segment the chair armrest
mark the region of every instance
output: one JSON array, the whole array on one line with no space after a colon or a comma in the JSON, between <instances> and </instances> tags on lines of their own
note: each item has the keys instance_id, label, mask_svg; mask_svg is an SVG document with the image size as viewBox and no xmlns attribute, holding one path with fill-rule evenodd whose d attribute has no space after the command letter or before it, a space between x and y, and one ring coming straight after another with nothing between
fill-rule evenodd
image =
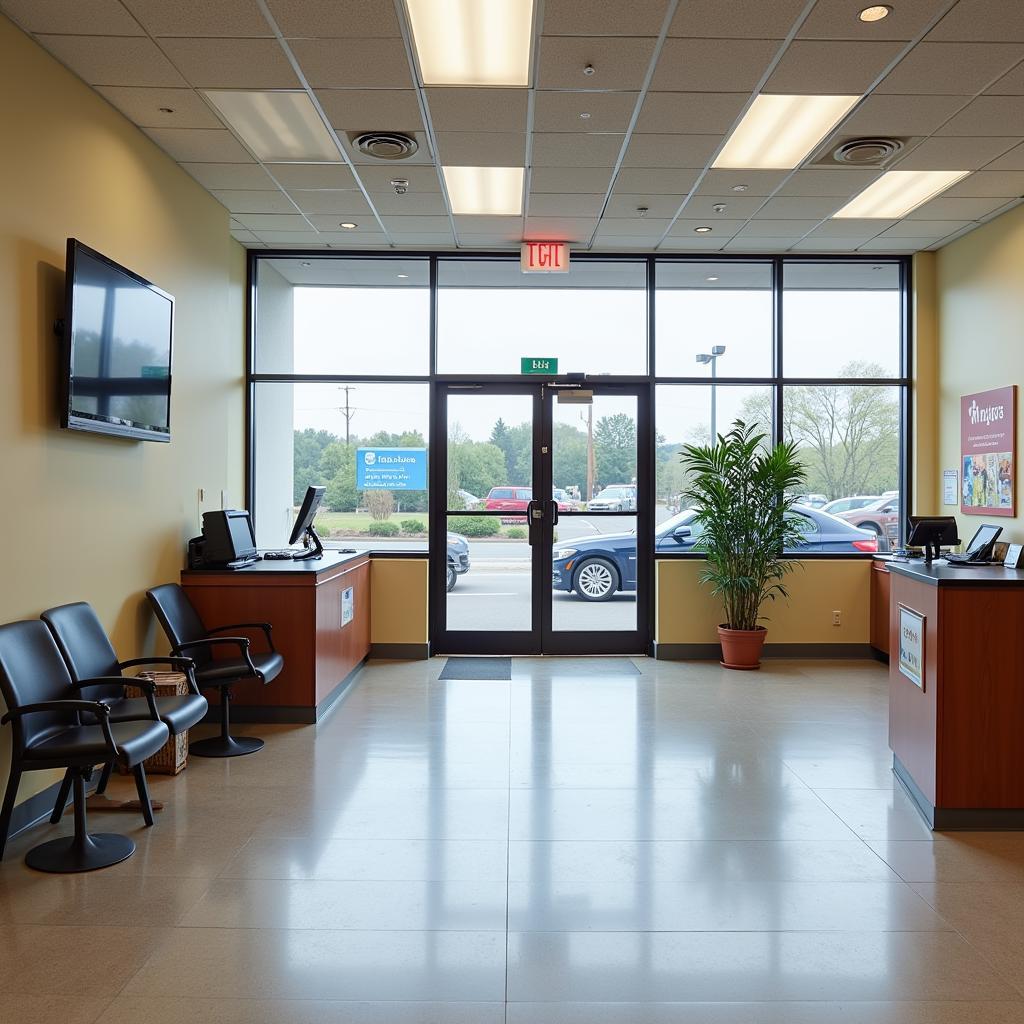
<instances>
[{"instance_id":1,"label":"chair armrest","mask_svg":"<svg viewBox=\"0 0 1024 1024\"><path fill-rule=\"evenodd\" d=\"M97 717L112 760L118 759L119 752L111 730L109 720L110 708L101 702L75 699L68 699L36 703L22 706L9 710L0 720L0 726L28 714L72 710L90 713Z\"/></svg>"},{"instance_id":2,"label":"chair armrest","mask_svg":"<svg viewBox=\"0 0 1024 1024\"><path fill-rule=\"evenodd\" d=\"M195 681L194 670L195 664L193 659L186 657L175 657L151 657L130 659L118 663L118 669L154 664L167 664L185 674L187 678L190 692L197 695L199 691ZM136 679L139 677L130 677Z\"/></svg>"},{"instance_id":3,"label":"chair armrest","mask_svg":"<svg viewBox=\"0 0 1024 1024\"><path fill-rule=\"evenodd\" d=\"M198 647L208 647L230 645L237 646L242 657L252 675L259 677L259 673L252 661L249 650L251 641L245 637L215 637L201 640L191 641L176 645L174 651L179 652Z\"/></svg>"},{"instance_id":4,"label":"chair armrest","mask_svg":"<svg viewBox=\"0 0 1024 1024\"><path fill-rule=\"evenodd\" d=\"M72 684L72 689L80 691L96 686L120 685L124 698L124 688L129 685L136 686L143 691L153 720L159 721L159 714L155 699L155 684L150 680L135 677L113 676L105 676L80 680Z\"/></svg>"},{"instance_id":5,"label":"chair armrest","mask_svg":"<svg viewBox=\"0 0 1024 1024\"><path fill-rule=\"evenodd\" d=\"M271 652L276 652L276 648L273 641L272 634L272 624L265 622L249 622L226 625L208 629L209 635L219 634L229 630L240 629L259 629L263 631L266 641Z\"/></svg>"}]
</instances>

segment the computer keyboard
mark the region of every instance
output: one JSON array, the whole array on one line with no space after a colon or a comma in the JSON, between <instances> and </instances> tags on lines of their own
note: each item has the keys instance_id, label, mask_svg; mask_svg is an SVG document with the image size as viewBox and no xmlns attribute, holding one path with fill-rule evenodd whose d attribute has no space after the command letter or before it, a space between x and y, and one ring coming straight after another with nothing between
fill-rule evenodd
<instances>
[{"instance_id":1,"label":"computer keyboard","mask_svg":"<svg viewBox=\"0 0 1024 1024\"><path fill-rule=\"evenodd\" d=\"M270 550L261 553L261 557L265 560L292 560L296 552L292 550Z\"/></svg>"}]
</instances>

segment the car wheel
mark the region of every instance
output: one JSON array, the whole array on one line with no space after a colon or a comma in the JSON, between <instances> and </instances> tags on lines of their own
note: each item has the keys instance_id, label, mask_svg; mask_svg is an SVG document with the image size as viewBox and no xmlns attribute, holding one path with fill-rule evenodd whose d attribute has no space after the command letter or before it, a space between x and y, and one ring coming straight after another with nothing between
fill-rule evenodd
<instances>
[{"instance_id":1,"label":"car wheel","mask_svg":"<svg viewBox=\"0 0 1024 1024\"><path fill-rule=\"evenodd\" d=\"M619 587L619 577L615 566L610 562L603 559L591 559L579 564L574 575L574 589L577 595L584 600L596 602L609 600Z\"/></svg>"},{"instance_id":2,"label":"car wheel","mask_svg":"<svg viewBox=\"0 0 1024 1024\"><path fill-rule=\"evenodd\" d=\"M455 586L458 578L458 574L453 566L450 562L447 566L446 592L450 592Z\"/></svg>"},{"instance_id":3,"label":"car wheel","mask_svg":"<svg viewBox=\"0 0 1024 1024\"><path fill-rule=\"evenodd\" d=\"M866 522L858 524L858 528L868 530L872 532L878 536L882 536L882 530L877 524L870 522Z\"/></svg>"}]
</instances>

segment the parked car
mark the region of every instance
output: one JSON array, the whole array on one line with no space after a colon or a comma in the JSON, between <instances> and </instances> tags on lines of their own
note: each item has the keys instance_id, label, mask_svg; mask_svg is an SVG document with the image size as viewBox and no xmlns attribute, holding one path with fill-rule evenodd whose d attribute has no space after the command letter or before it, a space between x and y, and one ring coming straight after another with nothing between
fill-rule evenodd
<instances>
[{"instance_id":1,"label":"parked car","mask_svg":"<svg viewBox=\"0 0 1024 1024\"><path fill-rule=\"evenodd\" d=\"M827 496L823 494L804 494L797 496L796 500L802 505L813 508L822 508L827 504L828 500Z\"/></svg>"},{"instance_id":2,"label":"parked car","mask_svg":"<svg viewBox=\"0 0 1024 1024\"><path fill-rule=\"evenodd\" d=\"M885 538L890 546L898 542L899 531L900 505L898 492L884 495L868 505L845 512L839 513L839 517L859 528L871 531L881 538Z\"/></svg>"},{"instance_id":3,"label":"parked car","mask_svg":"<svg viewBox=\"0 0 1024 1024\"><path fill-rule=\"evenodd\" d=\"M484 503L484 510L520 513L514 517L508 517L508 521L521 523L525 517L527 506L533 497L532 487L510 486L491 488ZM559 489L555 489L554 496L560 512L575 510L574 506L563 490L564 499L559 497ZM502 517L502 522L506 522L506 517Z\"/></svg>"},{"instance_id":4,"label":"parked car","mask_svg":"<svg viewBox=\"0 0 1024 1024\"><path fill-rule=\"evenodd\" d=\"M838 515L844 512L860 509L878 500L879 495L870 495L866 496L856 496L834 499L822 507L822 511L826 512L833 515Z\"/></svg>"},{"instance_id":5,"label":"parked car","mask_svg":"<svg viewBox=\"0 0 1024 1024\"><path fill-rule=\"evenodd\" d=\"M447 535L447 568L446 589L449 593L456 584L458 577L468 572L470 568L469 543L465 537L449 531Z\"/></svg>"},{"instance_id":6,"label":"parked car","mask_svg":"<svg viewBox=\"0 0 1024 1024\"><path fill-rule=\"evenodd\" d=\"M457 493L463 503L464 510L475 510L481 505L481 499L469 492L463 489L459 489Z\"/></svg>"},{"instance_id":7,"label":"parked car","mask_svg":"<svg viewBox=\"0 0 1024 1024\"><path fill-rule=\"evenodd\" d=\"M606 487L587 503L587 511L599 511L622 512L636 511L637 505L637 490L635 485L625 484L614 484Z\"/></svg>"},{"instance_id":8,"label":"parked car","mask_svg":"<svg viewBox=\"0 0 1024 1024\"><path fill-rule=\"evenodd\" d=\"M636 532L598 535L575 539L566 544L556 544L553 550L552 589L573 593L585 601L607 601L618 591L634 591L636 587ZM838 518L806 506L798 506L793 514L799 518L804 537L800 553L870 553L878 550L878 537L869 531L858 529ZM687 509L659 525L655 532L655 551L660 552L684 552L692 550L701 532L693 510Z\"/></svg>"},{"instance_id":9,"label":"parked car","mask_svg":"<svg viewBox=\"0 0 1024 1024\"><path fill-rule=\"evenodd\" d=\"M579 507L577 503L564 488L553 488L552 496L558 504L559 511L576 511Z\"/></svg>"}]
</instances>

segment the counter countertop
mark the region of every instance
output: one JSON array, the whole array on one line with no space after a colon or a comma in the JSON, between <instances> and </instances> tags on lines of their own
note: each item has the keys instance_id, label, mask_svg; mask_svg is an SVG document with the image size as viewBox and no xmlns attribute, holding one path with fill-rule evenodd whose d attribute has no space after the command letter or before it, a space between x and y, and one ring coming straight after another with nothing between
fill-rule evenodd
<instances>
[{"instance_id":1,"label":"counter countertop","mask_svg":"<svg viewBox=\"0 0 1024 1024\"><path fill-rule=\"evenodd\" d=\"M213 573L229 573L234 576L316 574L367 558L368 552L358 552L344 553L336 551L326 550L322 558L317 559L295 560L260 560L239 569L212 568L183 570L183 575L205 575Z\"/></svg>"},{"instance_id":2,"label":"counter countertop","mask_svg":"<svg viewBox=\"0 0 1024 1024\"><path fill-rule=\"evenodd\" d=\"M908 562L888 561L888 569L892 572L907 576L933 586L1024 587L1024 571L1007 568L1000 564L973 567L951 566L943 560L938 560L927 566L921 559Z\"/></svg>"}]
</instances>

